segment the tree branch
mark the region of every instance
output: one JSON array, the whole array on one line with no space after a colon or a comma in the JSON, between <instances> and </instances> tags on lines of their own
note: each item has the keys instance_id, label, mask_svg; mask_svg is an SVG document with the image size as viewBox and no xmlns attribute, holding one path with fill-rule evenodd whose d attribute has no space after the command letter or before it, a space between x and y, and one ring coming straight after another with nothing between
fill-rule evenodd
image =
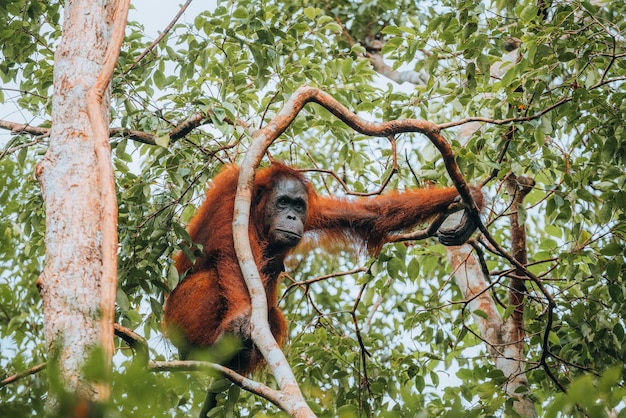
<instances>
[{"instance_id":1,"label":"tree branch","mask_svg":"<svg viewBox=\"0 0 626 418\"><path fill-rule=\"evenodd\" d=\"M407 82L417 85L426 85L429 79L429 75L423 72L409 71L399 71L395 70L385 62L380 52L384 46L384 42L371 35L366 35L363 44L367 51L363 55L369 60L372 67L376 72L399 84ZM344 36L351 47L356 43L341 20L335 16L336 23L340 25Z\"/></svg>"},{"instance_id":2,"label":"tree branch","mask_svg":"<svg viewBox=\"0 0 626 418\"><path fill-rule=\"evenodd\" d=\"M117 336L127 343L130 348L139 356L147 362L149 358L149 348L146 340L141 336L130 329L123 326L117 323L114 323L114 332L116 336Z\"/></svg>"},{"instance_id":3,"label":"tree branch","mask_svg":"<svg viewBox=\"0 0 626 418\"><path fill-rule=\"evenodd\" d=\"M293 409L287 410L294 416L314 416L310 408L306 405L292 371L281 350L272 335L267 318L267 300L257 267L253 257L248 234L251 201L255 172L271 143L284 132L307 103L313 102L322 106L353 129L364 135L383 137L388 137L400 133L415 132L424 134L437 148L441 154L448 172L464 201L474 215L478 218L478 210L469 189L457 164L451 147L441 134L438 126L428 121L409 119L377 123L364 120L341 104L331 96L321 90L307 86L303 86L296 90L277 115L266 125L253 133L251 146L242 161L236 197L233 224L233 232L235 247L242 273L250 294L252 307L251 324L251 337L267 361L281 389L293 401Z\"/></svg>"},{"instance_id":4,"label":"tree branch","mask_svg":"<svg viewBox=\"0 0 626 418\"><path fill-rule=\"evenodd\" d=\"M315 277L307 280L301 281L295 281L289 285L285 291L286 294L294 287L308 287L312 284L318 282L327 280L333 278L355 274L360 273L367 272L369 269L369 267L357 267L352 270L332 273L322 276Z\"/></svg>"},{"instance_id":5,"label":"tree branch","mask_svg":"<svg viewBox=\"0 0 626 418\"><path fill-rule=\"evenodd\" d=\"M150 361L148 364L148 371L152 372L179 371L212 371L220 374L228 379L236 385L249 392L262 397L282 409L287 411L292 406L288 399L282 392L271 388L263 384L242 376L234 371L219 364L203 361L188 361L172 361L168 362L156 361Z\"/></svg>"},{"instance_id":6,"label":"tree branch","mask_svg":"<svg viewBox=\"0 0 626 418\"><path fill-rule=\"evenodd\" d=\"M517 373L514 392L518 397L513 407L523 417L537 414L533 402L525 397L529 395L527 378L521 364L525 334L523 319L524 309L524 302L527 291L523 278L511 278L511 285L509 289L509 305L513 306L513 311L504 325L504 339L514 344L509 349L519 363L515 366ZM510 220L511 228L511 251L515 259L522 265L527 266L526 236L525 223L519 218L519 212L524 199L532 190L535 183L533 179L524 177L517 178L512 173L506 180L506 185L512 197ZM514 271L516 276L524 277L524 272L518 268ZM518 384L524 387L517 390ZM546 334L551 330L547 329Z\"/></svg>"},{"instance_id":7,"label":"tree branch","mask_svg":"<svg viewBox=\"0 0 626 418\"><path fill-rule=\"evenodd\" d=\"M171 142L174 142L184 137L194 129L207 123L212 122L212 117L215 113L212 109L205 112L196 112L176 125L168 134ZM116 128L109 128L108 137L123 137L131 140L149 145L157 145L157 136L143 131L129 129L127 128L118 127ZM2 120L0 120L0 129L10 130L12 134L27 134L45 137L49 135L50 128L39 127ZM229 118L224 118L224 122L233 126L240 126L247 130L250 129L250 125L240 119L232 120Z\"/></svg>"},{"instance_id":8,"label":"tree branch","mask_svg":"<svg viewBox=\"0 0 626 418\"><path fill-rule=\"evenodd\" d=\"M217 363L202 361L150 361L147 341L142 337L133 331L116 323L114 327L115 334L127 343L136 353L144 358L146 370L150 372L206 371L214 372L230 380L231 382L245 390L262 397L283 409L288 410L289 404L282 393L263 384L245 377L232 370ZM1 387L29 374L33 374L46 367L45 364L40 365L19 374L6 379L0 382Z\"/></svg>"},{"instance_id":9,"label":"tree branch","mask_svg":"<svg viewBox=\"0 0 626 418\"><path fill-rule=\"evenodd\" d=\"M395 70L390 66L384 62L382 55L378 53L372 53L370 52L365 55L369 60L372 67L376 72L399 84L406 82L416 85L425 85L428 83L429 77L426 73L411 71L399 71Z\"/></svg>"},{"instance_id":10,"label":"tree branch","mask_svg":"<svg viewBox=\"0 0 626 418\"><path fill-rule=\"evenodd\" d=\"M47 367L47 363L44 363L37 365L26 370L15 374L4 379L0 381L0 388L1 388L7 385L15 382L23 378L28 376L39 372L43 370Z\"/></svg>"},{"instance_id":11,"label":"tree branch","mask_svg":"<svg viewBox=\"0 0 626 418\"><path fill-rule=\"evenodd\" d=\"M420 133L426 136L440 152L447 170L465 203L474 213L478 213L475 203L472 198L469 188L456 162L451 146L441 134L442 126L447 128L447 124L439 125L424 120L410 119L397 120L377 123L366 121L348 109L328 94L318 89L307 86L302 86L294 93L275 118L263 128L254 133L253 144L247 155L251 155L249 162L257 166L265 151L273 141L284 132L306 103L313 102L324 107L339 119L358 132L365 135L379 137L387 137L401 133Z\"/></svg>"},{"instance_id":12,"label":"tree branch","mask_svg":"<svg viewBox=\"0 0 626 418\"><path fill-rule=\"evenodd\" d=\"M524 122L534 120L539 118L560 106L571 101L573 97L563 97L555 103L530 116L518 117L503 119L496 119L484 117L470 117L451 122L439 124L438 129L443 130L469 123L474 122L481 122L496 125L506 125L518 122Z\"/></svg>"},{"instance_id":13,"label":"tree branch","mask_svg":"<svg viewBox=\"0 0 626 418\"><path fill-rule=\"evenodd\" d=\"M522 417L538 417L533 402L523 397L526 392L527 380L522 365L522 347L523 339L510 340L511 334L510 329L514 328L513 319L510 317L503 321L495 303L488 291L490 287L484 281L482 268L476 257L472 252L472 247L468 244L458 247L446 247L447 253L453 268L454 277L466 300L466 305L472 314L475 323L480 331L480 337L487 345L488 351L494 362L496 367L501 370L506 377L505 389L509 396L515 399L514 408Z\"/></svg>"},{"instance_id":14,"label":"tree branch","mask_svg":"<svg viewBox=\"0 0 626 418\"><path fill-rule=\"evenodd\" d=\"M506 180L506 185L510 195L512 196L512 210L510 214L511 234L511 251L514 258L522 265L527 265L528 261L526 247L526 234L524 222L520 222L519 211L524 199L532 189L535 183L531 178L523 177L517 178L514 174L510 174ZM523 280L524 272L517 268L514 273L517 278L511 278L511 286L509 290L509 304L515 307L511 317L514 323L515 340L520 340L524 338L523 317L523 306L526 293L526 288Z\"/></svg>"},{"instance_id":15,"label":"tree branch","mask_svg":"<svg viewBox=\"0 0 626 418\"><path fill-rule=\"evenodd\" d=\"M279 407L284 409L288 407L284 405L284 397L282 393L263 384L245 377L228 368L216 363L201 361L148 361L149 350L146 340L131 330L118 324L114 324L115 334L129 344L129 346L135 350L137 355L145 355L146 365L146 371L153 372L203 371L211 371L225 377L238 386L245 390L262 397ZM36 367L46 367L44 364ZM0 382L1 387L5 381ZM21 373L26 375L26 371ZM39 370L37 370L30 373L31 374Z\"/></svg>"},{"instance_id":16,"label":"tree branch","mask_svg":"<svg viewBox=\"0 0 626 418\"><path fill-rule=\"evenodd\" d=\"M32 146L43 142L43 138L47 137L49 135L41 135L43 136L36 137L32 141L9 148L6 149L0 152L0 160L4 158L6 155L11 154L24 148L27 148Z\"/></svg>"},{"instance_id":17,"label":"tree branch","mask_svg":"<svg viewBox=\"0 0 626 418\"><path fill-rule=\"evenodd\" d=\"M48 135L50 130L49 128L37 127L26 124L22 124L4 120L0 120L0 129L10 130L12 134L17 135L23 133L39 136Z\"/></svg>"}]
</instances>

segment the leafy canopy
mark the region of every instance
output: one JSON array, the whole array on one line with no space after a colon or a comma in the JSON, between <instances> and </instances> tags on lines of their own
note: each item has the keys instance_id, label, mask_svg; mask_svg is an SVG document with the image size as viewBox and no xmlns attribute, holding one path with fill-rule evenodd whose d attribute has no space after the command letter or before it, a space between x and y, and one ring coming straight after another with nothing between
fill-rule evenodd
<instances>
[{"instance_id":1,"label":"leafy canopy","mask_svg":"<svg viewBox=\"0 0 626 418\"><path fill-rule=\"evenodd\" d=\"M527 223L529 266L551 292L557 304L549 334L549 353L545 353L546 301L531 284L525 308L526 356L529 384L540 415L602 416L608 408L624 408L624 360L626 356L625 192L626 48L626 3L617 1L493 2L453 1L302 1L245 0L220 2L213 9L187 13L139 63L134 60L153 42L143 32L144 11L136 14L128 29L112 88L112 126L132 131L129 136L115 135L111 140L118 193L120 242L117 321L147 336L154 359L171 359L177 356L159 334L164 292L179 281L170 257L188 237L183 227L202 199L203 189L224 162L237 162L249 144L249 131L270 121L297 87L306 84L323 89L349 108L375 122L415 117L441 123L479 116L496 123L484 123L467 136L464 125L443 132L454 147L460 167L470 184L492 177L486 188L492 200L485 219L491 233L506 248L510 248L508 196L501 184L507 173L534 178L537 186L518 210ZM362 266L368 272L338 276L306 286L291 286L280 301L291 323L290 341L285 349L305 395L319 416L459 416L498 416L512 407L502 388L504 377L489 358L458 288L454 285L443 247L430 240L415 245L389 244L375 260L344 252L327 256L312 249L294 257L289 264L289 280L301 281ZM34 284L44 262L43 232L45 225L39 188L31 173L47 147L47 138L25 132L0 137L0 368L8 376L45 361L40 301ZM399 164L388 188L449 182L437 151L419 135L399 135L394 149L388 140L359 136L318 105L308 105L271 149L272 156L302 168L322 168L339 174L353 192L374 191L392 171L394 158ZM0 75L1 120L49 127L54 49L60 38L62 3L31 0L0 0ZM120 341L110 408L122 416L185 416L199 408L209 378L204 373L145 373ZM47 387L45 372L0 388L0 416L32 416L41 411ZM241 416L266 415L274 408L258 398L231 388L223 408ZM486 267L493 273L491 290L507 316L508 263L496 254L486 253ZM322 192L345 193L336 179L319 171L308 175ZM207 123L177 138L175 127L198 112ZM539 364L545 354L548 368L569 391L563 395ZM399 84L383 75L418 74L420 82ZM377 57L388 67L372 66Z\"/></svg>"}]
</instances>

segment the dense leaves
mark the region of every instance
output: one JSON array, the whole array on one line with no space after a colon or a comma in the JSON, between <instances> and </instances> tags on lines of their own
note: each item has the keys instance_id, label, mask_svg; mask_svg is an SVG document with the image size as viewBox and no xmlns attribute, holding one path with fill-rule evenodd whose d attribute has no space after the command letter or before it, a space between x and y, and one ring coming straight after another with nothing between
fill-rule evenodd
<instances>
[{"instance_id":1,"label":"dense leaves","mask_svg":"<svg viewBox=\"0 0 626 418\"><path fill-rule=\"evenodd\" d=\"M423 4L410 1L243 1L219 3L209 10L189 11L139 63L135 60L153 41L142 29L150 13L142 10L130 22L112 88L112 125L132 131L111 137L119 206L119 286L117 294L117 321L148 338L152 359L168 360L177 357L159 331L164 294L179 281L170 257L189 237L183 228L201 200L205 186L224 163L237 162L250 143L250 133L276 115L291 93L303 83L323 89L349 108L374 122L416 117L443 124L477 116L486 122L469 131L467 124L443 131L454 147L461 170L471 184L486 180L491 201L484 218L490 232L506 250L511 245L508 219L510 198L502 184L509 173L531 177L537 184L519 211L527 223L529 266L557 302L548 331L547 300L531 283L525 307L526 365L531 394L541 416L604 416L613 408L624 417L624 360L626 356L626 278L624 237L626 233L626 88L625 2L444 1ZM443 247L428 239L418 243L387 245L376 259L340 249L328 256L310 247L290 259L281 304L291 323L290 340L285 350L307 400L318 416L500 416L511 411L512 402L501 388L506 379L494 365L453 280ZM33 168L47 147L45 135L0 135L0 380L45 361L39 296L34 285L44 261L43 244L44 214ZM437 151L421 136L407 133L396 138L368 138L354 132L321 107L310 103L270 150L273 157L303 168L321 193L375 192L390 174L388 189L450 182ZM0 76L7 87L0 88L0 120L48 127L54 47L59 42L62 7L58 2L0 0ZM120 340L109 410L112 416L187 416L198 413L209 378L204 372L149 373ZM0 388L0 416L33 416L40 413L48 386L46 371ZM232 387L221 401L219 414L273 416L277 410L267 402ZM494 295L506 319L510 264L489 247L483 249ZM175 135L176 127L196 114L204 123L182 136ZM420 82L400 84L390 79L402 72L419 75ZM151 140L140 142L133 132L145 133ZM256 378L272 382L264 370ZM386 68L373 65L381 57Z\"/></svg>"}]
</instances>

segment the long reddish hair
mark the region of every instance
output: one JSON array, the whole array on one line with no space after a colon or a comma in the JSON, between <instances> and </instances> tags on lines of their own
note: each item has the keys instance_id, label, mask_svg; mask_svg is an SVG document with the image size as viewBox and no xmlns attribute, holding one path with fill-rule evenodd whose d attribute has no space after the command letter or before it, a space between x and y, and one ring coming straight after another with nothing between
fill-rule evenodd
<instances>
[{"instance_id":1,"label":"long reddish hair","mask_svg":"<svg viewBox=\"0 0 626 418\"><path fill-rule=\"evenodd\" d=\"M220 252L220 257L236 257L232 232L232 225L235 199L240 169L235 165L227 165L213 180L207 190L204 202L188 225L188 231L194 242L203 244L203 254L197 258L194 265L182 251L174 257L179 275L191 268L194 271L201 270L214 261L214 257ZM300 172L284 164L275 162L271 166L258 169L255 177L251 203L250 238L254 257L257 262L261 261L263 250L267 242L266 231L263 231L264 210L272 187L278 178L292 178L302 183L306 188L309 207L317 200L317 195L309 182ZM304 228L309 224L313 210L307 210L308 215Z\"/></svg>"}]
</instances>

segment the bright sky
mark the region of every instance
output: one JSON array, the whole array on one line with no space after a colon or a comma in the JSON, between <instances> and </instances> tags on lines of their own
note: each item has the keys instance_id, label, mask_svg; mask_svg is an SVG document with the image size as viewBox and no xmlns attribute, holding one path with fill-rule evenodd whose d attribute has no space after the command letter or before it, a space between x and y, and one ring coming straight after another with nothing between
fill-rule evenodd
<instances>
[{"instance_id":1,"label":"bright sky","mask_svg":"<svg viewBox=\"0 0 626 418\"><path fill-rule=\"evenodd\" d=\"M168 25L183 5L185 1L157 0L132 0L131 4L134 8L129 11L129 19L143 24L145 28L145 32L146 36L153 39ZM180 18L179 22L193 22L194 17L205 10L215 8L215 0L194 0L188 7L184 15Z\"/></svg>"}]
</instances>

